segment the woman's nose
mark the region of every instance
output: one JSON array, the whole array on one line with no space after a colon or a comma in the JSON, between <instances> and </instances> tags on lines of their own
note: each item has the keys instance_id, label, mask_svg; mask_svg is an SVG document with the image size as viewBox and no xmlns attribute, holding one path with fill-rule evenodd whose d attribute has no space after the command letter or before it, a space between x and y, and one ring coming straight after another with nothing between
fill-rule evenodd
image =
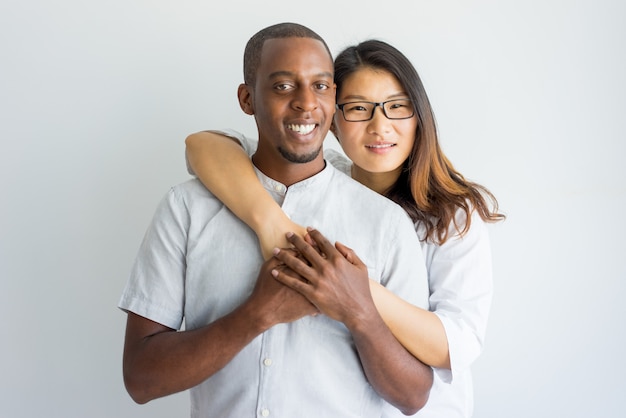
<instances>
[{"instance_id":1,"label":"woman's nose","mask_svg":"<svg viewBox=\"0 0 626 418\"><path fill-rule=\"evenodd\" d=\"M392 121L384 114L384 110L381 106L377 106L374 110L372 118L369 122L368 129L368 133L377 134L381 135L382 134L390 132L391 128Z\"/></svg>"}]
</instances>

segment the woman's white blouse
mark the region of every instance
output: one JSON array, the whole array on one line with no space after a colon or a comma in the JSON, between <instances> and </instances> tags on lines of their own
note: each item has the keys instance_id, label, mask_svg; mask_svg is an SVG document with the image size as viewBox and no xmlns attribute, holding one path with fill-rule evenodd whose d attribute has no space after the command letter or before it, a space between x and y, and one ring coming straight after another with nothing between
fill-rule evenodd
<instances>
[{"instance_id":1,"label":"woman's white blouse","mask_svg":"<svg viewBox=\"0 0 626 418\"><path fill-rule=\"evenodd\" d=\"M451 365L451 370L434 368L435 377L428 404L414 416L433 418L471 417L473 412L473 390L470 366L482 351L493 290L490 242L486 224L477 213L473 211L470 230L460 239L456 233L454 225L450 225L449 239L442 245L421 241L423 253L428 273L430 310L439 317L444 327L448 341ZM327 161L350 176L351 161L335 150L328 149L323 152ZM457 225L465 226L465 214L460 209L456 215ZM425 236L423 224L416 224L416 231L421 239ZM390 412L388 416L396 416Z\"/></svg>"}]
</instances>

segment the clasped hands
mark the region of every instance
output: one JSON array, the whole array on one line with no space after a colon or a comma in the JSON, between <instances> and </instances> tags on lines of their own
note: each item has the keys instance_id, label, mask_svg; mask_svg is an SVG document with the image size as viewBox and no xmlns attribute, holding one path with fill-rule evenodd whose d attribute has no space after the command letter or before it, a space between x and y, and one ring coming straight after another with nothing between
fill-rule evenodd
<instances>
[{"instance_id":1,"label":"clasped hands","mask_svg":"<svg viewBox=\"0 0 626 418\"><path fill-rule=\"evenodd\" d=\"M280 286L274 289L281 299L276 306L276 314L283 317L278 322L290 322L304 316L320 313L343 323L349 328L368 316L375 307L370 292L367 267L350 248L338 242L334 245L317 230L308 227L306 238L290 232L285 236L293 248L274 249L272 258L265 262L258 279L270 287ZM264 276L269 271L276 283L272 284Z\"/></svg>"}]
</instances>

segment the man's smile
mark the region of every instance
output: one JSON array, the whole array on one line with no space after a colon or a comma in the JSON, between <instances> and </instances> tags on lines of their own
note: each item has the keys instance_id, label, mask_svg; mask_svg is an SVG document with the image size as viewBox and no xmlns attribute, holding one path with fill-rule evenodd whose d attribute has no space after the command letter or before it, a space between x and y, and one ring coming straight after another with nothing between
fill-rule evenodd
<instances>
[{"instance_id":1,"label":"man's smile","mask_svg":"<svg viewBox=\"0 0 626 418\"><path fill-rule=\"evenodd\" d=\"M315 130L316 124L288 124L287 127L288 129L303 135L310 134L308 133L312 132L314 128Z\"/></svg>"}]
</instances>

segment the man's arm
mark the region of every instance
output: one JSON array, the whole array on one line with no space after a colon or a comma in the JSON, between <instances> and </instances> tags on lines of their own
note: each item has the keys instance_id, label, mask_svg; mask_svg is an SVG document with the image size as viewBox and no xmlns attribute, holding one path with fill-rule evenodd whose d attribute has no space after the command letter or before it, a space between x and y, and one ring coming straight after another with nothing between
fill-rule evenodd
<instances>
[{"instance_id":1,"label":"man's arm","mask_svg":"<svg viewBox=\"0 0 626 418\"><path fill-rule=\"evenodd\" d=\"M123 360L124 383L131 397L138 403L145 403L151 400L187 389L197 385L221 369L254 338L275 324L293 321L307 315L317 312L316 308L301 295L276 281L269 272L279 268L283 274L297 280L295 276L275 260L270 259L262 266L256 285L249 299L229 314L204 327L193 330L179 332L131 312L128 315Z\"/></svg>"},{"instance_id":2,"label":"man's arm","mask_svg":"<svg viewBox=\"0 0 626 418\"><path fill-rule=\"evenodd\" d=\"M271 272L278 280L304 295L308 299L324 314L345 324L352 334L357 349L367 378L377 392L385 399L406 414L412 414L422 408L427 401L433 378L432 369L417 359L404 348L393 335L382 319L375 306L370 292L367 268L353 251L339 243L334 246L317 230L310 230L309 235L315 243L317 250L294 233L287 238L300 252L308 264L297 258L291 252L275 249L275 256L307 280L303 281L287 276L276 270Z\"/></svg>"}]
</instances>

